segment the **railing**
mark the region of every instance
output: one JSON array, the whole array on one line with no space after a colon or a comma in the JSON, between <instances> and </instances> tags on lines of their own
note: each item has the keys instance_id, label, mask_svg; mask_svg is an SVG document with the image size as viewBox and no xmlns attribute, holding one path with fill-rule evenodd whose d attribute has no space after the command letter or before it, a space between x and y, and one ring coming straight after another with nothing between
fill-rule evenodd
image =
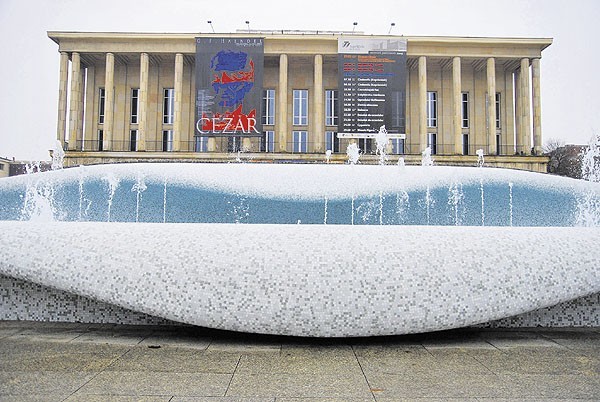
<instances>
[{"instance_id":1,"label":"railing","mask_svg":"<svg viewBox=\"0 0 600 402\"><path fill-rule=\"evenodd\" d=\"M280 153L280 143L276 141L266 141L262 138L258 137L243 139L239 137L214 137L213 151L209 151L209 141L207 137L202 140L186 141L180 141L178 152L232 153L238 152L261 153ZM331 147L332 153L345 154L348 146L352 140L343 138L335 141L329 145L325 142L303 141L286 141L284 153L299 154L321 154ZM132 152L139 151L139 142L131 141L110 141L110 148L106 142L102 143L97 140L77 140L77 151L96 152ZM483 149L485 155L527 156L534 154L531 149L525 150L522 146L508 145L501 145L499 152L489 153L487 144L474 144L470 143L467 154L461 145L462 155L476 155L476 150ZM145 152L174 152L175 147L172 141L145 141ZM421 145L405 143L393 151L394 147L388 146L387 153L401 155L420 155L422 151ZM432 148L432 155L456 155L454 143L437 143ZM376 143L374 139L356 141L362 154L376 154Z\"/></svg>"}]
</instances>

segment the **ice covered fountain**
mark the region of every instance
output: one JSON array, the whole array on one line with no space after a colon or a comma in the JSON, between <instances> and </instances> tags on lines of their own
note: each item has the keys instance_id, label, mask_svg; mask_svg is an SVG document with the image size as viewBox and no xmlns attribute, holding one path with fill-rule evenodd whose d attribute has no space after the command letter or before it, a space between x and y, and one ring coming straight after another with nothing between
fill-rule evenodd
<instances>
[{"instance_id":1,"label":"ice covered fountain","mask_svg":"<svg viewBox=\"0 0 600 402\"><path fill-rule=\"evenodd\" d=\"M249 332L308 336L361 336L412 333L462 327L504 318L600 292L599 179L579 180L505 169L428 166L304 165L218 164L168 164L85 166L0 180L0 275L37 284L171 320L207 327Z\"/></svg>"}]
</instances>

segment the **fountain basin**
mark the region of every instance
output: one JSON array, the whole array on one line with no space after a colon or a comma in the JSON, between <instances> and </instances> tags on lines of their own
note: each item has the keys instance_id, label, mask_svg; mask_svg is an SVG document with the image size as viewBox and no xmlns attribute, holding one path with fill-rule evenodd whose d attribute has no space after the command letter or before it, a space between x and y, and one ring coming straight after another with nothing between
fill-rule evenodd
<instances>
[{"instance_id":1,"label":"fountain basin","mask_svg":"<svg viewBox=\"0 0 600 402\"><path fill-rule=\"evenodd\" d=\"M388 335L432 331L467 326L513 316L600 292L597 250L600 239L600 228L574 226L598 221L600 184L540 174L499 169L438 167L350 166L211 164L133 164L74 168L0 180L0 274L175 321L212 328L259 333L326 337Z\"/></svg>"},{"instance_id":2,"label":"fountain basin","mask_svg":"<svg viewBox=\"0 0 600 402\"><path fill-rule=\"evenodd\" d=\"M405 334L461 327L515 315L599 292L600 282L597 257L592 253L600 242L600 228L556 228L389 226L185 224L66 222L41 223L0 221L0 273L176 321L213 328L259 333L325 337Z\"/></svg>"}]
</instances>

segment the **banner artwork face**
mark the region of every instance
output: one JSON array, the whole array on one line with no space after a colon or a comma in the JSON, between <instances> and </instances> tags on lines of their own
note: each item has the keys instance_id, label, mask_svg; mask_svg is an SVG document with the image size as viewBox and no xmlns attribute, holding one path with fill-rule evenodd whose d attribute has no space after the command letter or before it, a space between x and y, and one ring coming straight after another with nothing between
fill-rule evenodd
<instances>
[{"instance_id":1,"label":"banner artwork face","mask_svg":"<svg viewBox=\"0 0 600 402\"><path fill-rule=\"evenodd\" d=\"M349 134L377 133L382 125L386 126L387 133L405 134L406 60L406 40L368 39L348 37L341 37L338 41L338 62L340 98L340 119L339 132Z\"/></svg>"},{"instance_id":2,"label":"banner artwork face","mask_svg":"<svg viewBox=\"0 0 600 402\"><path fill-rule=\"evenodd\" d=\"M261 113L263 72L264 52L263 38L196 38L196 136L246 136L262 136Z\"/></svg>"}]
</instances>

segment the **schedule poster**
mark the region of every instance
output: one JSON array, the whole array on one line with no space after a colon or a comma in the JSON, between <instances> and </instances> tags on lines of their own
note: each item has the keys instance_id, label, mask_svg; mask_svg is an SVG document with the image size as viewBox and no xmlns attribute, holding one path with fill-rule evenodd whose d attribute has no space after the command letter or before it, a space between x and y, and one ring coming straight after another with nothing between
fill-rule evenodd
<instances>
[{"instance_id":1,"label":"schedule poster","mask_svg":"<svg viewBox=\"0 0 600 402\"><path fill-rule=\"evenodd\" d=\"M339 132L346 134L359 134L377 133L383 124L389 133L405 134L405 105L407 72L406 67L406 40L400 39L380 39L341 37L338 41L338 71L340 95L340 113Z\"/></svg>"}]
</instances>

